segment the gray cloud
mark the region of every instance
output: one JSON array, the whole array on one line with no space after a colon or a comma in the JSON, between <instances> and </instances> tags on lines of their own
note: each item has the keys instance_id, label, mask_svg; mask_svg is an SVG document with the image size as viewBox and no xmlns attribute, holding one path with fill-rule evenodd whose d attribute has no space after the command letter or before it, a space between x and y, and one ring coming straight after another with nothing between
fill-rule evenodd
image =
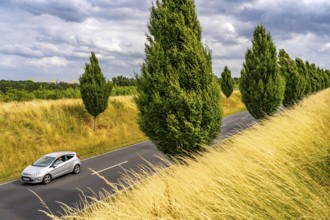
<instances>
[{"instance_id":1,"label":"gray cloud","mask_svg":"<svg viewBox=\"0 0 330 220\"><path fill-rule=\"evenodd\" d=\"M1 52L6 55L15 55L25 57L39 57L39 58L44 56L44 54L39 50L34 50L30 48L23 45L20 45L17 44L13 45L5 45L1 47L0 48L0 52Z\"/></svg>"},{"instance_id":2,"label":"gray cloud","mask_svg":"<svg viewBox=\"0 0 330 220\"><path fill-rule=\"evenodd\" d=\"M31 13L34 15L38 15L47 14L52 15L58 17L67 21L71 21L78 22L82 21L89 16L91 11L97 10L89 1L83 0L72 0L68 1L64 0L12 0L12 3L18 7Z\"/></svg>"},{"instance_id":3,"label":"gray cloud","mask_svg":"<svg viewBox=\"0 0 330 220\"><path fill-rule=\"evenodd\" d=\"M63 0L12 0L12 4L35 15L39 15L46 14L52 15L69 22L81 22L88 18L92 17L108 19L123 20L127 19L132 20L137 18L141 18L141 15L146 15L146 9L150 7L150 0L146 0L136 1L132 3L131 1L115 1L93 0L95 1L87 0L69 0L71 1Z\"/></svg>"}]
</instances>

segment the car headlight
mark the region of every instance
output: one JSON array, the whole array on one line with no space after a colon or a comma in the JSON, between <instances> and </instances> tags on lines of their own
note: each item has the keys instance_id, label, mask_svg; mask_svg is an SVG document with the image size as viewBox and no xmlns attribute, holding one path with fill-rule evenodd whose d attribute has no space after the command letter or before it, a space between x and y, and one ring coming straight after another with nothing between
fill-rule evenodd
<instances>
[{"instance_id":1,"label":"car headlight","mask_svg":"<svg viewBox=\"0 0 330 220\"><path fill-rule=\"evenodd\" d=\"M41 174L42 172L43 171L39 171L35 173L34 172L34 176L37 176Z\"/></svg>"}]
</instances>

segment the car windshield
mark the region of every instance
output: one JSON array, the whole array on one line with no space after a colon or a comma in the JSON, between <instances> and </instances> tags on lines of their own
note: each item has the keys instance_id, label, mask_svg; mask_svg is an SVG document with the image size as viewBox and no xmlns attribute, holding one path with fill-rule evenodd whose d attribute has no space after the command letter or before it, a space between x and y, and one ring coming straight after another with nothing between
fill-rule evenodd
<instances>
[{"instance_id":1,"label":"car windshield","mask_svg":"<svg viewBox=\"0 0 330 220\"><path fill-rule=\"evenodd\" d=\"M44 167L48 166L54 161L55 157L45 156L44 156L40 158L31 165L39 167Z\"/></svg>"}]
</instances>

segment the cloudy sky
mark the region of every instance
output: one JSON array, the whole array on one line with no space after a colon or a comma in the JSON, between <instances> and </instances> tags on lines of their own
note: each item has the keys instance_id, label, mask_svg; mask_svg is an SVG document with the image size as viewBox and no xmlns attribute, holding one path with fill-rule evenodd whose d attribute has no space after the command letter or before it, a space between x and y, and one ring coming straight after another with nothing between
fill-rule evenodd
<instances>
[{"instance_id":1,"label":"cloudy sky","mask_svg":"<svg viewBox=\"0 0 330 220\"><path fill-rule=\"evenodd\" d=\"M149 9L153 1L148 0L0 0L0 79L13 80L27 80L44 81L63 80L69 82L78 80L80 75L84 72L84 66L88 59L91 51L94 51L99 59L102 71L108 79L120 75L129 77L140 71L139 65L144 59L144 48L146 27L150 14ZM212 49L214 73L219 76L226 64L231 70L233 76L239 77L246 50L251 46L251 40L254 26L262 23L271 33L273 39L278 49L285 49L292 58L298 57L316 64L322 68L330 69L330 0L195 0L198 16L203 29L203 42Z\"/></svg>"}]
</instances>

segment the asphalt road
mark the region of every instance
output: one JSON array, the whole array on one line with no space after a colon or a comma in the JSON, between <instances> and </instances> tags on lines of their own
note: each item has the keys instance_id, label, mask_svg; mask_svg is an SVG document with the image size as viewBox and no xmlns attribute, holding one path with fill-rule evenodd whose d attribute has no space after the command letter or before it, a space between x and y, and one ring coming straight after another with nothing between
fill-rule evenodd
<instances>
[{"instance_id":1,"label":"asphalt road","mask_svg":"<svg viewBox=\"0 0 330 220\"><path fill-rule=\"evenodd\" d=\"M39 184L35 185L23 184L18 180L0 185L0 219L20 220L21 219L49 219L46 215L38 210L45 210L40 201L29 189L37 193L55 215L60 216L64 213L59 201L73 207L81 206L81 190L87 196L93 196L94 192L98 193L104 189L112 191L110 187L92 171L88 167L103 176L109 181L113 183L117 183L126 170L137 170L143 165L147 163L146 161L154 163L160 163L159 155L162 155L150 141L146 141L138 144L82 161L82 167L81 172L77 175L71 174L55 179L48 185ZM215 140L214 144L246 128L256 121L247 111L223 118L221 135Z\"/></svg>"}]
</instances>

